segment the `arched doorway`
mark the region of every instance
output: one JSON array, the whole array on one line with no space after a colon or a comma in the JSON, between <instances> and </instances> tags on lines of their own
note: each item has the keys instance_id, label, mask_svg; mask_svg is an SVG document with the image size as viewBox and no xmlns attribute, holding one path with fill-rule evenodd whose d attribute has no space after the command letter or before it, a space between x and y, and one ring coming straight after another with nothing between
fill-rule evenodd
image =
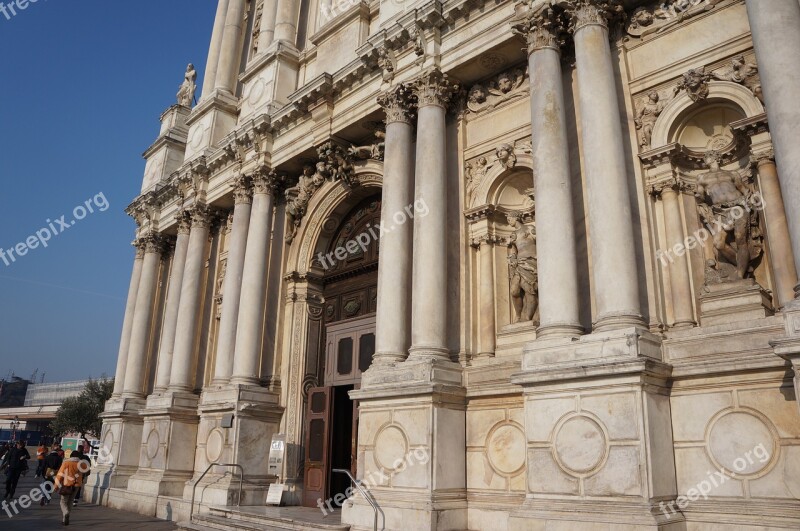
<instances>
[{"instance_id":1,"label":"arched doorway","mask_svg":"<svg viewBox=\"0 0 800 531\"><path fill-rule=\"evenodd\" d=\"M380 194L376 193L361 200L342 219L325 251L318 254L315 261L324 272L322 277L324 350L317 380L320 386L309 390L306 417L306 445L304 506L318 506L318 500L330 500L328 507L340 506L350 482L344 474L332 473L332 469L349 469L355 476L358 417L358 405L350 400L348 393L359 386L362 372L369 368L375 348L375 315L377 300L378 245L381 203Z\"/></svg>"}]
</instances>

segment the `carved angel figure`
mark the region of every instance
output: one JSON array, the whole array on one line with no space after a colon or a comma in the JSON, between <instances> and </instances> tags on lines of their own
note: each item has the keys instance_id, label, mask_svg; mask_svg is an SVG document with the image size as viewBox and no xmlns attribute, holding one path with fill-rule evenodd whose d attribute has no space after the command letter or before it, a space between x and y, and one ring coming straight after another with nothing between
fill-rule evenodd
<instances>
[{"instance_id":1,"label":"carved angel figure","mask_svg":"<svg viewBox=\"0 0 800 531\"><path fill-rule=\"evenodd\" d=\"M193 64L189 63L184 76L184 82L180 85L179 90L176 96L178 104L187 107L191 108L194 98L196 90L196 85L197 73L194 68Z\"/></svg>"}]
</instances>

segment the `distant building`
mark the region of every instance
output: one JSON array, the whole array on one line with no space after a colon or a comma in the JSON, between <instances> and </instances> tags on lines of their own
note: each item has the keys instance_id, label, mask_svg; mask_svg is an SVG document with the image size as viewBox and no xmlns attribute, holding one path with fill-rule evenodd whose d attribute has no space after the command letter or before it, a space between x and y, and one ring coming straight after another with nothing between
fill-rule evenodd
<instances>
[{"instance_id":1,"label":"distant building","mask_svg":"<svg viewBox=\"0 0 800 531\"><path fill-rule=\"evenodd\" d=\"M38 441L41 433L46 431L49 424L55 418L55 414L63 401L69 397L78 396L85 387L87 380L35 384L20 378L15 378L10 382L3 380L0 384L0 441L10 440L14 431L21 432L34 438ZM11 425L17 421L19 425L15 428Z\"/></svg>"}]
</instances>

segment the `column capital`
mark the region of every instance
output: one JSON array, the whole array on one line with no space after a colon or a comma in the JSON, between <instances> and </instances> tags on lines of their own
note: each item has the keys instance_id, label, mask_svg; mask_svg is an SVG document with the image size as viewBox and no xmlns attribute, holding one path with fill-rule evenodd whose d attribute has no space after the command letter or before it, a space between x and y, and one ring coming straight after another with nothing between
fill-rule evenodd
<instances>
[{"instance_id":1,"label":"column capital","mask_svg":"<svg viewBox=\"0 0 800 531\"><path fill-rule=\"evenodd\" d=\"M196 204L187 210L191 220L191 227L194 228L196 227L205 229L209 228L214 220L214 213L207 205L201 204Z\"/></svg>"},{"instance_id":2,"label":"column capital","mask_svg":"<svg viewBox=\"0 0 800 531\"><path fill-rule=\"evenodd\" d=\"M135 248L135 260L142 260L144 256L145 252L145 246L144 241L140 238L136 238L131 243Z\"/></svg>"},{"instance_id":3,"label":"column capital","mask_svg":"<svg viewBox=\"0 0 800 531\"><path fill-rule=\"evenodd\" d=\"M405 84L400 84L391 88L378 96L377 102L384 110L386 117L385 121L387 125L395 122L406 123L412 125L416 115L417 96L409 85Z\"/></svg>"},{"instance_id":4,"label":"column capital","mask_svg":"<svg viewBox=\"0 0 800 531\"><path fill-rule=\"evenodd\" d=\"M430 106L437 106L447 109L449 105L453 102L461 86L449 78L450 77L437 68L434 68L424 73L413 82L413 91L416 96L419 107Z\"/></svg>"},{"instance_id":5,"label":"column capital","mask_svg":"<svg viewBox=\"0 0 800 531\"><path fill-rule=\"evenodd\" d=\"M757 165L755 166L760 167L765 164L775 164L775 156L774 151L770 146L770 148L751 153L750 157L751 163Z\"/></svg>"},{"instance_id":6,"label":"column capital","mask_svg":"<svg viewBox=\"0 0 800 531\"><path fill-rule=\"evenodd\" d=\"M181 209L175 215L177 223L177 232L179 235L182 234L188 235L190 233L192 220L190 211L185 209Z\"/></svg>"},{"instance_id":7,"label":"column capital","mask_svg":"<svg viewBox=\"0 0 800 531\"><path fill-rule=\"evenodd\" d=\"M279 187L281 186L284 180L283 176L279 175L276 171L265 168L255 173L252 179L253 189L253 194L265 194L275 196Z\"/></svg>"},{"instance_id":8,"label":"column capital","mask_svg":"<svg viewBox=\"0 0 800 531\"><path fill-rule=\"evenodd\" d=\"M162 254L165 252L167 246L167 242L166 238L157 232L151 231L137 239L137 249L140 248L144 254L149 254L153 253Z\"/></svg>"},{"instance_id":9,"label":"column capital","mask_svg":"<svg viewBox=\"0 0 800 531\"><path fill-rule=\"evenodd\" d=\"M527 45L527 51L529 55L539 50L550 49L560 53L565 41L566 25L563 15L548 4L534 11L524 13L512 26L512 32L524 38Z\"/></svg>"},{"instance_id":10,"label":"column capital","mask_svg":"<svg viewBox=\"0 0 800 531\"><path fill-rule=\"evenodd\" d=\"M234 178L231 184L233 190L234 202L235 205L244 204L252 204L253 190L252 180L246 175L239 173Z\"/></svg>"},{"instance_id":11,"label":"column capital","mask_svg":"<svg viewBox=\"0 0 800 531\"><path fill-rule=\"evenodd\" d=\"M564 10L570 18L570 22L567 30L574 34L587 26L598 25L608 29L610 24L618 20L624 20L625 16L624 8L620 0L559 0L558 5Z\"/></svg>"}]
</instances>

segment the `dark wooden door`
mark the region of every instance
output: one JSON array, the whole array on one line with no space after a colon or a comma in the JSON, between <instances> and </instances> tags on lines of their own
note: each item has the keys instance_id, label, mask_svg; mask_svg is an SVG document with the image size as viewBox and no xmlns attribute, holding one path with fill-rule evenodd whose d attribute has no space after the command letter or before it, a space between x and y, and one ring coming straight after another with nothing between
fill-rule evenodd
<instances>
[{"instance_id":1,"label":"dark wooden door","mask_svg":"<svg viewBox=\"0 0 800 531\"><path fill-rule=\"evenodd\" d=\"M318 388L311 388L308 393L307 410L305 473L303 505L309 507L317 507L317 500L325 501L328 497L328 465L330 454L330 422L332 411L331 403L333 394L331 387L322 387Z\"/></svg>"}]
</instances>

